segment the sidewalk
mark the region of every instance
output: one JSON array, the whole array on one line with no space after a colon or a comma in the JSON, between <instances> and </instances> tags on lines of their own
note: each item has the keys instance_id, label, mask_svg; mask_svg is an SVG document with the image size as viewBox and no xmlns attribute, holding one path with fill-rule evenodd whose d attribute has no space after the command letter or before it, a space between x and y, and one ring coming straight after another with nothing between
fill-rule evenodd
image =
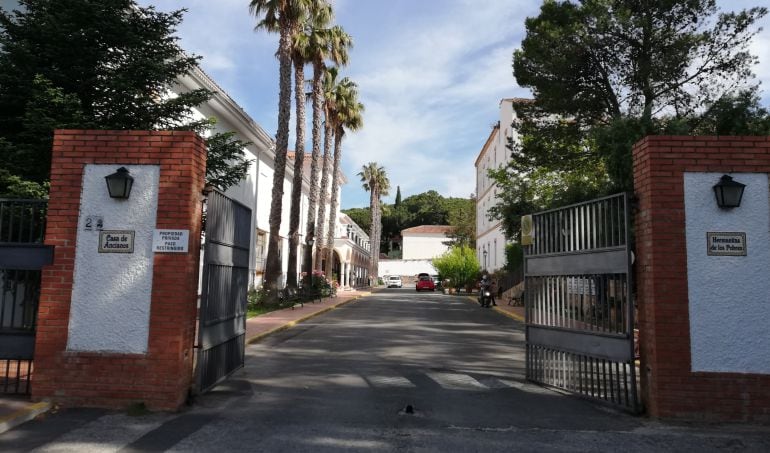
<instances>
[{"instance_id":1,"label":"sidewalk","mask_svg":"<svg viewBox=\"0 0 770 453\"><path fill-rule=\"evenodd\" d=\"M51 404L47 402L40 402L36 403L30 402L25 396L10 396L0 395L0 434L1 434L46 412L51 408Z\"/></svg>"},{"instance_id":2,"label":"sidewalk","mask_svg":"<svg viewBox=\"0 0 770 453\"><path fill-rule=\"evenodd\" d=\"M246 325L246 340L247 344L254 343L273 333L290 328L300 322L328 311L364 296L370 295L372 291L363 291L351 290L349 291L338 291L336 297L332 298L323 298L321 302L309 303L305 303L304 306L297 305L294 309L289 308L275 311L259 316L248 319Z\"/></svg>"},{"instance_id":3,"label":"sidewalk","mask_svg":"<svg viewBox=\"0 0 770 453\"><path fill-rule=\"evenodd\" d=\"M502 314L522 322L525 322L525 307L521 306L512 306L501 300L499 301L497 306L493 306L492 309Z\"/></svg>"},{"instance_id":4,"label":"sidewalk","mask_svg":"<svg viewBox=\"0 0 770 453\"><path fill-rule=\"evenodd\" d=\"M246 344L254 343L271 334L291 327L305 320L353 301L364 296L370 295L371 291L343 291L339 290L335 298L323 298L321 302L307 303L302 306L298 305L293 309L289 308L276 311L248 319L246 323ZM0 434L7 431L48 411L53 406L47 402L34 403L29 401L27 397L14 395L0 395Z\"/></svg>"}]
</instances>

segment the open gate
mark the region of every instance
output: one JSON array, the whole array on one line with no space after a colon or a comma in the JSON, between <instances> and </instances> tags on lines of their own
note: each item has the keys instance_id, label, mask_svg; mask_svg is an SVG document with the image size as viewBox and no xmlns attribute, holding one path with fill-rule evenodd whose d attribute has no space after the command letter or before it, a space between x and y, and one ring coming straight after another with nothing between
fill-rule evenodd
<instances>
[{"instance_id":1,"label":"open gate","mask_svg":"<svg viewBox=\"0 0 770 453\"><path fill-rule=\"evenodd\" d=\"M607 402L635 413L641 412L637 386L638 379L634 351L634 305L632 297L632 281L628 194L619 194L532 215L533 244L525 247L526 357L526 375L529 380Z\"/></svg>"},{"instance_id":2,"label":"open gate","mask_svg":"<svg viewBox=\"0 0 770 453\"><path fill-rule=\"evenodd\" d=\"M42 267L53 262L53 247L43 245L45 226L47 200L0 199L0 393L25 394L30 393L30 383L33 364L37 310L39 299Z\"/></svg>"},{"instance_id":3,"label":"open gate","mask_svg":"<svg viewBox=\"0 0 770 453\"><path fill-rule=\"evenodd\" d=\"M249 254L251 219L251 210L217 190L208 193L205 210L205 236L199 317L196 371L196 390L201 393L207 391L244 365L247 301L249 277Z\"/></svg>"}]
</instances>

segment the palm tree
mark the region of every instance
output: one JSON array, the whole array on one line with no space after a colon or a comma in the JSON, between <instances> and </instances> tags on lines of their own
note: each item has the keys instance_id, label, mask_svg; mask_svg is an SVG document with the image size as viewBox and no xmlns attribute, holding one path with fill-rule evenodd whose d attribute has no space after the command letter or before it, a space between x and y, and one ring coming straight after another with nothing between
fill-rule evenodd
<instances>
[{"instance_id":1,"label":"palm tree","mask_svg":"<svg viewBox=\"0 0 770 453\"><path fill-rule=\"evenodd\" d=\"M387 195L390 188L390 183L384 168L375 162L370 162L369 164L362 167L362 171L358 173L365 190L370 192L370 210L372 220L370 230L371 255L370 270L369 274L371 279L376 282L378 277L378 269L380 245L381 225L381 219L380 196Z\"/></svg>"},{"instance_id":2,"label":"palm tree","mask_svg":"<svg viewBox=\"0 0 770 453\"><path fill-rule=\"evenodd\" d=\"M324 1L319 1L312 4L307 16L292 40L292 59L294 66L295 80L296 136L294 170L292 185L289 230L289 245L287 279L287 287L297 287L297 252L299 244L299 228L303 174L305 135L305 121L304 68L306 63L312 62L310 39L313 30L325 26L331 21L332 13L331 6Z\"/></svg>"},{"instance_id":3,"label":"palm tree","mask_svg":"<svg viewBox=\"0 0 770 453\"><path fill-rule=\"evenodd\" d=\"M334 93L334 101L335 110L332 121L334 136L334 162L333 166L330 211L327 232L328 257L327 261L331 269L333 258L334 229L339 200L339 182L342 151L342 141L346 130L355 131L363 126L362 114L365 107L358 100L358 93L357 86L353 81L346 77L337 86Z\"/></svg>"},{"instance_id":4,"label":"palm tree","mask_svg":"<svg viewBox=\"0 0 770 453\"><path fill-rule=\"evenodd\" d=\"M280 237L279 233L282 216L282 204L284 179L288 147L291 100L291 39L312 4L316 3L320 0L251 0L249 8L251 13L259 19L256 28L279 33L278 57L279 61L279 98L278 129L276 135L275 166L269 222L270 228L268 240L268 251L265 270L265 283L268 288L275 288L281 273L280 252Z\"/></svg>"},{"instance_id":5,"label":"palm tree","mask_svg":"<svg viewBox=\"0 0 770 453\"><path fill-rule=\"evenodd\" d=\"M321 257L325 256L325 240L326 236L322 233L326 222L326 211L324 202L328 193L329 187L329 175L332 166L331 151L333 135L332 120L335 113L335 103L334 93L337 83L338 68L334 67L327 67L324 71L322 81L324 124L324 131L325 135L323 157L321 181L318 205L318 209L314 231L317 239L317 248L318 252L315 268L321 270L323 266L323 261Z\"/></svg>"},{"instance_id":6,"label":"palm tree","mask_svg":"<svg viewBox=\"0 0 770 453\"><path fill-rule=\"evenodd\" d=\"M339 66L346 65L348 61L348 49L352 47L352 39L341 27L323 28L318 23L319 28L310 29L308 52L313 65L312 95L313 116L312 125L312 157L310 181L310 188L306 229L308 237L315 239L318 199L319 201L319 163L321 156L321 149L323 102L323 76L326 69L326 59ZM308 246L304 254L305 269L310 270L312 263L312 247Z\"/></svg>"}]
</instances>

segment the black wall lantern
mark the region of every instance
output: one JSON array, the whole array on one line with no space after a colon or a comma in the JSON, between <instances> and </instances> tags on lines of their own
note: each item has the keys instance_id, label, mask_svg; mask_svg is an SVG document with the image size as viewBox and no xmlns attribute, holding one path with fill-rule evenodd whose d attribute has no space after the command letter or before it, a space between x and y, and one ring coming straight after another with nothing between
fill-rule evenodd
<instances>
[{"instance_id":1,"label":"black wall lantern","mask_svg":"<svg viewBox=\"0 0 770 453\"><path fill-rule=\"evenodd\" d=\"M120 199L128 199L131 191L134 179L125 167L121 167L116 172L105 177L110 197Z\"/></svg>"},{"instance_id":2,"label":"black wall lantern","mask_svg":"<svg viewBox=\"0 0 770 453\"><path fill-rule=\"evenodd\" d=\"M744 184L734 181L732 177L727 175L723 175L718 183L713 186L718 207L726 209L729 208L739 207L741 202L745 186Z\"/></svg>"}]
</instances>

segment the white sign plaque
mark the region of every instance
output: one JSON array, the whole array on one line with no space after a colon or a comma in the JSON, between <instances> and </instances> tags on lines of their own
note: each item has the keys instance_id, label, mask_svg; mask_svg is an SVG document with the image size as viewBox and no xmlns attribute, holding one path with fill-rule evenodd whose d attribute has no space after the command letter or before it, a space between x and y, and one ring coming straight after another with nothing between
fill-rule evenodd
<instances>
[{"instance_id":1,"label":"white sign plaque","mask_svg":"<svg viewBox=\"0 0 770 453\"><path fill-rule=\"evenodd\" d=\"M99 232L99 244L98 253L134 253L134 243L135 231L131 230L104 230Z\"/></svg>"},{"instance_id":2,"label":"white sign plaque","mask_svg":"<svg viewBox=\"0 0 770 453\"><path fill-rule=\"evenodd\" d=\"M153 252L158 253L188 253L189 235L189 230L184 230L160 229L156 229L153 240Z\"/></svg>"},{"instance_id":3,"label":"white sign plaque","mask_svg":"<svg viewBox=\"0 0 770 453\"><path fill-rule=\"evenodd\" d=\"M711 256L747 256L747 248L746 233L742 232L707 232L707 254Z\"/></svg>"}]
</instances>

